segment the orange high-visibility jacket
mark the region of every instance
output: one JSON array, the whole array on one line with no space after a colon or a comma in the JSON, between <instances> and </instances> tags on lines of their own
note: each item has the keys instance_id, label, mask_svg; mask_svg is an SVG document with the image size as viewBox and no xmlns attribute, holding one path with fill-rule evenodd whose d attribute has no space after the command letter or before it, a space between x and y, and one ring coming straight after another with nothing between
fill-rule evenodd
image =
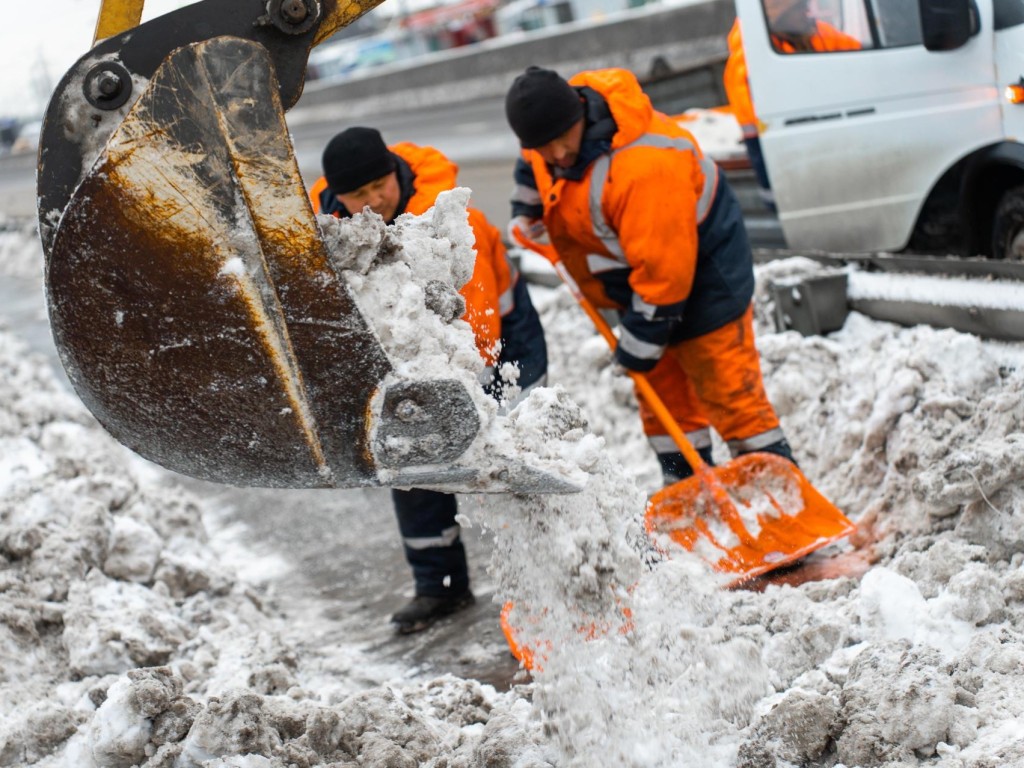
<instances>
[{"instance_id":1,"label":"orange high-visibility jacket","mask_svg":"<svg viewBox=\"0 0 1024 768\"><path fill-rule=\"evenodd\" d=\"M739 19L736 19L728 35L728 45L729 53L723 76L723 82L728 101L741 128L744 138L752 138L758 134L758 121L750 93L747 67L743 50ZM823 21L816 21L816 33L807 37L805 43L812 52L828 52L850 50L858 50L862 47L859 41ZM799 49L791 42L773 33L772 40L774 48L781 53L796 53Z\"/></svg>"},{"instance_id":2,"label":"orange high-visibility jacket","mask_svg":"<svg viewBox=\"0 0 1024 768\"><path fill-rule=\"evenodd\" d=\"M723 74L723 83L729 104L742 131L744 138L752 138L758 134L758 122L750 94L745 56L743 51L739 20L736 18L728 36L728 44L729 54Z\"/></svg>"},{"instance_id":3,"label":"orange high-visibility jacket","mask_svg":"<svg viewBox=\"0 0 1024 768\"><path fill-rule=\"evenodd\" d=\"M580 181L555 178L538 151L523 150L523 160L530 165L544 211L544 221L551 241L566 267L590 301L601 307L618 307L607 295L598 276L601 272L629 267L629 288L645 304L660 307L682 304L689 297L695 273L698 249L698 224L713 200L718 177L714 164L706 160L692 135L667 116L654 110L633 74L620 68L581 72L569 81L574 87L588 86L605 99L618 129L612 138L603 182L595 173L602 174L602 159L591 163ZM602 231L614 240L602 239ZM594 221L595 211L603 221Z\"/></svg>"},{"instance_id":4,"label":"orange high-visibility jacket","mask_svg":"<svg viewBox=\"0 0 1024 768\"><path fill-rule=\"evenodd\" d=\"M513 276L499 230L488 221L482 212L470 206L468 210L469 223L475 235L476 258L473 276L459 291L467 303L464 317L473 329L480 354L489 365L495 365L501 332L501 318L512 310ZM402 213L420 215L433 206L439 193L453 189L457 184L457 165L436 149L404 142L389 146L390 151L406 162L412 172L414 189ZM327 180L321 176L309 191L314 212L320 212L320 195L327 187Z\"/></svg>"},{"instance_id":5,"label":"orange high-visibility jacket","mask_svg":"<svg viewBox=\"0 0 1024 768\"><path fill-rule=\"evenodd\" d=\"M772 35L773 45L777 51L786 54L802 52L833 52L855 50L860 50L862 46L859 40L841 31L827 22L815 20L816 32L796 42L791 41L777 34Z\"/></svg>"}]
</instances>

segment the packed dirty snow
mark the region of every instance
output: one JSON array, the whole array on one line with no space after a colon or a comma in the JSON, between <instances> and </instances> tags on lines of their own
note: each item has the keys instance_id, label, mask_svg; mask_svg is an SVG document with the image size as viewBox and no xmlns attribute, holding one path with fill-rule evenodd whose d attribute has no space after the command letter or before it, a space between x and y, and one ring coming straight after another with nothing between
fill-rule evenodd
<instances>
[{"instance_id":1,"label":"packed dirty snow","mask_svg":"<svg viewBox=\"0 0 1024 768\"><path fill-rule=\"evenodd\" d=\"M692 108L677 117L678 124L693 134L705 155L720 163L729 161L746 162L747 158L742 131L733 114L728 110Z\"/></svg>"},{"instance_id":2,"label":"packed dirty snow","mask_svg":"<svg viewBox=\"0 0 1024 768\"><path fill-rule=\"evenodd\" d=\"M541 461L565 448L587 483L582 492L563 496L511 496L463 504L463 513L496 532L492 571L523 641L537 652L534 680L503 693L469 679L426 679L382 667L363 649L341 647L328 665L316 638L303 634L305 605L273 610L223 562L205 501L144 470L108 437L10 328L0 334L0 765L95 767L474 766L940 766L954 768L1024 765L1024 344L993 344L951 331L899 328L852 314L842 330L824 339L770 331L767 280L818 268L802 259L760 268L757 314L766 384L805 474L861 526L877 560L862 579L842 578L756 592L724 590L698 559L677 554L665 560L649 549L640 522L645 495L658 487L658 469L643 440L629 382L612 371L608 350L564 289L533 289L549 340L551 389L538 390L509 415L508 435ZM39 264L39 244L25 235L16 249L6 241L3 252L21 264ZM396 335L417 333L396 314L389 318ZM439 223L460 232L458 205Z\"/></svg>"},{"instance_id":3,"label":"packed dirty snow","mask_svg":"<svg viewBox=\"0 0 1024 768\"><path fill-rule=\"evenodd\" d=\"M471 445L455 460L458 467L492 467L483 477L508 476L513 490L521 490L516 478L548 478L560 487L581 487L586 481L569 443L541 459L531 440L509 432L510 422L499 414L499 405L479 386L485 379L484 363L478 352L469 323L462 318L466 305L458 290L471 279L474 267L473 234L466 213L470 190L461 188L440 194L433 209L422 216L404 214L388 227L379 215L369 210L344 220L321 214L319 224L334 268L345 277L357 304L375 332L395 369L382 383L382 388L402 382L442 379L458 381L471 399L481 426ZM386 449L398 454L416 450L403 435L386 442ZM468 481L448 484L452 488L472 490L488 483L475 477ZM514 398L518 392L514 381L508 379L505 390ZM394 477L385 469L379 469L381 477L392 482Z\"/></svg>"}]
</instances>

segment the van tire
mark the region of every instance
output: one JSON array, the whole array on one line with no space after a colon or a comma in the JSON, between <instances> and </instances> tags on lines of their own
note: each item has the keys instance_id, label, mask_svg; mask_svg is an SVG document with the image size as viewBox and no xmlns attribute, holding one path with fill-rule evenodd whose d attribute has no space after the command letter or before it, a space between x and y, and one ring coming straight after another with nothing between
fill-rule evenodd
<instances>
[{"instance_id":1,"label":"van tire","mask_svg":"<svg viewBox=\"0 0 1024 768\"><path fill-rule=\"evenodd\" d=\"M1002 260L1024 262L1024 186L1019 186L1010 189L1002 195L996 210L992 232L992 258Z\"/></svg>"}]
</instances>

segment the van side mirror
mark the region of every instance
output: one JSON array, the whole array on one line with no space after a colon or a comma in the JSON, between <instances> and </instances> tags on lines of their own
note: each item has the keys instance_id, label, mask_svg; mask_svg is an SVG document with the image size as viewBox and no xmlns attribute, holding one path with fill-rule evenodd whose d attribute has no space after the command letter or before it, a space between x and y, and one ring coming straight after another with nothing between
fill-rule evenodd
<instances>
[{"instance_id":1,"label":"van side mirror","mask_svg":"<svg viewBox=\"0 0 1024 768\"><path fill-rule=\"evenodd\" d=\"M922 30L922 38L925 48L930 51L948 51L962 47L977 30L978 20L972 6L971 0L918 0Z\"/></svg>"}]
</instances>

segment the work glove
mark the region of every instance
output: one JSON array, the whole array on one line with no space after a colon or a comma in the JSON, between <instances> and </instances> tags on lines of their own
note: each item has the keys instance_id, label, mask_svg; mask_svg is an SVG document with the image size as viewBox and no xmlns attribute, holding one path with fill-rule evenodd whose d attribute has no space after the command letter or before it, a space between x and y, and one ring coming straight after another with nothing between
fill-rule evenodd
<instances>
[{"instance_id":1,"label":"work glove","mask_svg":"<svg viewBox=\"0 0 1024 768\"><path fill-rule=\"evenodd\" d=\"M544 244L548 243L546 228L542 218L535 218L523 215L519 215L512 218L508 225L507 231L509 238L513 242L517 240L516 231L529 240Z\"/></svg>"},{"instance_id":2,"label":"work glove","mask_svg":"<svg viewBox=\"0 0 1024 768\"><path fill-rule=\"evenodd\" d=\"M660 318L649 320L631 306L621 314L620 325L620 339L614 354L614 363L632 372L645 373L653 369L658 363L668 343L674 320L670 318Z\"/></svg>"},{"instance_id":3,"label":"work glove","mask_svg":"<svg viewBox=\"0 0 1024 768\"><path fill-rule=\"evenodd\" d=\"M553 263L558 260L557 252L550 243L544 223L542 219L523 216L515 216L508 225L508 234L511 240L522 247L537 253Z\"/></svg>"}]
</instances>

